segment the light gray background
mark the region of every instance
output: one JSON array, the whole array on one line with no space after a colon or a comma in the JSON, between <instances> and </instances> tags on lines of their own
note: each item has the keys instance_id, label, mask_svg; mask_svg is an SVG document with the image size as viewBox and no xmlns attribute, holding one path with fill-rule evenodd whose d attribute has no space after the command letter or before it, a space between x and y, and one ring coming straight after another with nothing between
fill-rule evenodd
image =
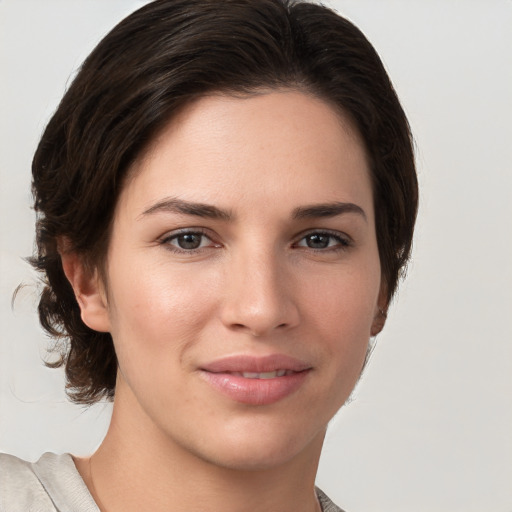
<instances>
[{"instance_id":1,"label":"light gray background","mask_svg":"<svg viewBox=\"0 0 512 512\"><path fill-rule=\"evenodd\" d=\"M365 375L355 393L353 402L341 411L330 426L317 482L333 499L351 512L393 511L438 512L512 512L512 343L509 326L512 313L512 127L512 2L508 0L334 0L329 3L355 22L367 35L381 54L409 116L418 146L418 164L422 195L413 263ZM108 423L109 406L104 404L86 410L69 404L63 393L62 372L42 367L46 341L35 319L35 277L22 257L31 254L33 242L33 215L29 190L31 157L43 128L78 65L100 39L117 21L145 2L134 0L0 0L0 336L0 450L34 460L44 451L89 453L100 441ZM10 301L12 291L21 282L27 283L12 311Z\"/></svg>"}]
</instances>

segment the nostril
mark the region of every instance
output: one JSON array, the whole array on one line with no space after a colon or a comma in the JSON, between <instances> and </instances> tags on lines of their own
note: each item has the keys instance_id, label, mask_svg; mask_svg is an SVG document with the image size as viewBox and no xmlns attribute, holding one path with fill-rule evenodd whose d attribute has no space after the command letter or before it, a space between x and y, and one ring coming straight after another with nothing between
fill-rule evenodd
<instances>
[{"instance_id":1,"label":"nostril","mask_svg":"<svg viewBox=\"0 0 512 512\"><path fill-rule=\"evenodd\" d=\"M232 329L239 330L247 330L251 332L254 336L258 336L262 334L259 331L256 326L251 327L250 325L246 325L241 323L233 323L231 326ZM290 325L287 323L281 323L277 325L276 324L275 329L285 329ZM264 330L266 329L261 329Z\"/></svg>"}]
</instances>

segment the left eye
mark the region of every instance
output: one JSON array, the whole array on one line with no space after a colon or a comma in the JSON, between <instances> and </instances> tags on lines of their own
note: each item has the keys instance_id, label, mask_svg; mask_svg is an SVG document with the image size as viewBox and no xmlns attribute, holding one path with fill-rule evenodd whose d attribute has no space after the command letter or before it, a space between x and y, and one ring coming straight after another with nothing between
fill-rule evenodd
<instances>
[{"instance_id":1,"label":"left eye","mask_svg":"<svg viewBox=\"0 0 512 512\"><path fill-rule=\"evenodd\" d=\"M327 233L312 233L303 237L297 244L297 246L302 247L307 247L313 249L324 249L343 246L344 247L349 245L347 241L340 236L335 235Z\"/></svg>"},{"instance_id":2,"label":"left eye","mask_svg":"<svg viewBox=\"0 0 512 512\"><path fill-rule=\"evenodd\" d=\"M180 250L189 251L199 249L207 246L212 243L210 239L204 234L200 232L186 232L182 233L175 234L166 238L163 242L169 244L175 248Z\"/></svg>"}]
</instances>

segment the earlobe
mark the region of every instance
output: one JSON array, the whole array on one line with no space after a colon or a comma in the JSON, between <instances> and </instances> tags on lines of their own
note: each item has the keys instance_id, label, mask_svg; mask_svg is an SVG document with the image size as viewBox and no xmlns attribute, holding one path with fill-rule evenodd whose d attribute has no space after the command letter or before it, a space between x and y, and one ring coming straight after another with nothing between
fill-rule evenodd
<instances>
[{"instance_id":1,"label":"earlobe","mask_svg":"<svg viewBox=\"0 0 512 512\"><path fill-rule=\"evenodd\" d=\"M379 294L378 301L372 324L370 333L372 337L377 335L383 330L387 317L387 310L389 306L387 291L388 289L383 279L381 283L381 288Z\"/></svg>"},{"instance_id":2,"label":"earlobe","mask_svg":"<svg viewBox=\"0 0 512 512\"><path fill-rule=\"evenodd\" d=\"M88 269L79 255L73 252L61 252L61 259L64 272L73 289L75 296L80 308L82 321L90 328L96 331L103 332L110 332L110 324L106 296L103 285L96 269L92 271Z\"/></svg>"},{"instance_id":3,"label":"earlobe","mask_svg":"<svg viewBox=\"0 0 512 512\"><path fill-rule=\"evenodd\" d=\"M384 309L379 307L375 313L371 328L371 336L375 336L381 332L384 327L387 317L387 311Z\"/></svg>"}]
</instances>

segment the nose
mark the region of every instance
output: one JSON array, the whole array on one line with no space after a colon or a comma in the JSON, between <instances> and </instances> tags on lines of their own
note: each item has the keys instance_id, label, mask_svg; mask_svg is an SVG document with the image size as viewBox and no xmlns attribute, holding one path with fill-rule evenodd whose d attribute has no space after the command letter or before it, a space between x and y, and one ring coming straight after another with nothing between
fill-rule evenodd
<instances>
[{"instance_id":1,"label":"nose","mask_svg":"<svg viewBox=\"0 0 512 512\"><path fill-rule=\"evenodd\" d=\"M227 270L226 287L224 291L224 300L222 304L221 319L224 325L230 329L244 331L253 336L260 337L295 327L299 322L299 311L292 277L279 258L269 252L261 250L257 252L248 251L231 259Z\"/></svg>"}]
</instances>

